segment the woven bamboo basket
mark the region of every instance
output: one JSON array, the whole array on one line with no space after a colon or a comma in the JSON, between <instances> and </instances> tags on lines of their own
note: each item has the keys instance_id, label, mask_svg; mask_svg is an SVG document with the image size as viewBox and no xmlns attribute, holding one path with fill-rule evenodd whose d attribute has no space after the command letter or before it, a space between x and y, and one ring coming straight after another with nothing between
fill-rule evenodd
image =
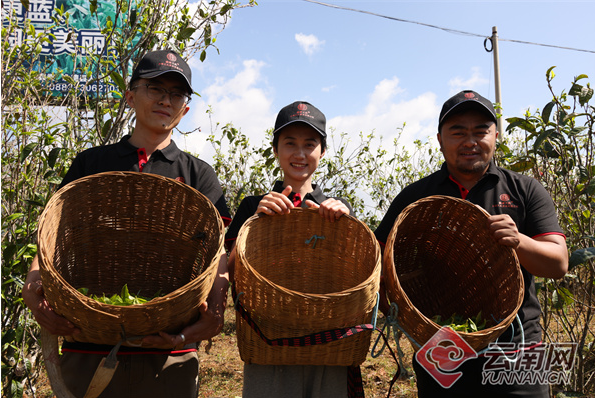
<instances>
[{"instance_id":1,"label":"woven bamboo basket","mask_svg":"<svg viewBox=\"0 0 595 398\"><path fill-rule=\"evenodd\" d=\"M168 178L145 173L123 172L106 172L78 179L63 187L51 198L40 219L38 235L40 270L45 296L56 312L69 320L83 332L76 337L78 341L113 345L121 340L123 333L126 337L143 336L163 331L176 334L185 326L198 320L200 304L206 299L214 280L220 256L224 254L223 244L224 228L219 212L206 197L187 185ZM161 292L161 296L143 304L128 306L119 306L104 304L82 294L76 289L89 288L88 294L109 296L120 292L125 283L131 293L150 298ZM131 340L124 344L135 345Z\"/></svg>"},{"instance_id":2,"label":"woven bamboo basket","mask_svg":"<svg viewBox=\"0 0 595 398\"><path fill-rule=\"evenodd\" d=\"M365 224L350 216L344 216L332 223L324 220L314 209L293 209L290 214L281 216L254 216L247 220L239 232L236 244L235 286L240 302L267 338L272 339L299 337L324 331L370 323L376 303L381 267L381 253L374 236ZM343 339L320 345L292 347L267 345L241 316L237 315L237 336L240 355L244 362L257 364L322 365L348 366L360 364L366 359L372 331L365 331Z\"/></svg>"},{"instance_id":3,"label":"woven bamboo basket","mask_svg":"<svg viewBox=\"0 0 595 398\"><path fill-rule=\"evenodd\" d=\"M499 244L493 240L486 223L488 213L467 201L447 196L430 196L413 203L403 210L395 222L387 241L383 259L383 267L388 299L398 305L398 322L414 342L422 346L442 327L431 320L436 314L446 319L455 314L468 318L476 316L481 310L483 318L487 320L486 328L476 332L459 334L471 347L478 351L497 339L513 321L523 300L524 284L519 262L513 249Z\"/></svg>"}]
</instances>

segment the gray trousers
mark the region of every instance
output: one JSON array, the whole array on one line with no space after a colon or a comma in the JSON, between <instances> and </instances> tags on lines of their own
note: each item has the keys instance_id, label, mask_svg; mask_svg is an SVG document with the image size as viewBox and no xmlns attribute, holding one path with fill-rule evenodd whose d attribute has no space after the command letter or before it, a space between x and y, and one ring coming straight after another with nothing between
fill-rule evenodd
<instances>
[{"instance_id":1,"label":"gray trousers","mask_svg":"<svg viewBox=\"0 0 595 398\"><path fill-rule=\"evenodd\" d=\"M244 373L243 398L347 398L347 382L348 368L341 366L313 366L291 365L268 365L244 364Z\"/></svg>"},{"instance_id":2,"label":"gray trousers","mask_svg":"<svg viewBox=\"0 0 595 398\"><path fill-rule=\"evenodd\" d=\"M198 353L194 352L172 355L162 354L118 355L118 367L110 383L99 397L104 398L165 398L169 397L182 398L197 398L199 387L198 373L199 367ZM63 352L60 361L60 366L63 378L71 393L77 397L83 397L96 370L101 360L106 355L68 352Z\"/></svg>"}]
</instances>

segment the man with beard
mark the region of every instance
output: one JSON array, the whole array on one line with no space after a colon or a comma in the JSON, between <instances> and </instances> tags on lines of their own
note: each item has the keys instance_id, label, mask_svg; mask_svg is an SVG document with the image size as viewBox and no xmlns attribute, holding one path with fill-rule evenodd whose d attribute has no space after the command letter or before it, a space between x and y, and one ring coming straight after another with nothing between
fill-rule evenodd
<instances>
[{"instance_id":1,"label":"man with beard","mask_svg":"<svg viewBox=\"0 0 595 398\"><path fill-rule=\"evenodd\" d=\"M494 156L498 134L496 127L496 113L490 101L473 91L462 91L445 102L440 114L437 136L445 161L440 170L408 186L395 198L375 234L381 245L386 242L395 221L402 210L419 199L433 195L444 195L462 198L483 208L491 215L487 220L487 227L497 243L514 248L520 262L525 284L525 293L522 305L518 313L522 326L522 331L515 322L504 333L498 341L513 342L516 352L523 351L526 356L541 345L540 308L536 293L534 277L562 278L568 270L568 255L563 232L558 223L554 203L545 189L537 180L496 166ZM483 384L482 371L488 359L484 355L464 362L456 371L462 373L462 377L449 388L444 388L414 359L412 364L416 374L419 397L513 397L517 396L543 398L549 397L549 386L545 384L524 384L516 383L496 385Z\"/></svg>"}]
</instances>

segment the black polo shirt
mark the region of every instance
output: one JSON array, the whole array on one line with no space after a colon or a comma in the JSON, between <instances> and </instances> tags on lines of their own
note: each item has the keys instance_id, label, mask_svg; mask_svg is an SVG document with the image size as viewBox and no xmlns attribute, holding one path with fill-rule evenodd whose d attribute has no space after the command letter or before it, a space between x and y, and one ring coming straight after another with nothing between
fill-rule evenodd
<instances>
[{"instance_id":1,"label":"black polo shirt","mask_svg":"<svg viewBox=\"0 0 595 398\"><path fill-rule=\"evenodd\" d=\"M236 239L240 229L246 220L255 214L259 203L265 195L245 197L240 204L234 217L226 233L226 243L229 248ZM307 209L306 200L311 200L318 204L320 204L328 199L317 185L313 184L313 191L305 195L300 206ZM281 193L284 190L283 181L276 181L272 190L272 191ZM339 198L335 198L345 204L349 208L350 216L354 214L351 206L345 199ZM288 196L291 201L297 193L293 192Z\"/></svg>"},{"instance_id":2,"label":"black polo shirt","mask_svg":"<svg viewBox=\"0 0 595 398\"><path fill-rule=\"evenodd\" d=\"M90 148L77 155L61 183L60 188L69 183L83 177L107 171L132 171L156 174L186 183L204 195L214 204L225 224L228 225L231 219L224 195L214 170L209 164L179 149L173 141L164 149L153 152L148 160L143 148L137 148L128 142L130 136L126 135L119 143ZM87 343L65 341L61 348L65 351L106 354L111 350L111 346ZM169 350L148 349L122 346L119 352L140 353L162 353L166 354L173 351ZM197 344L193 343L183 348L195 349Z\"/></svg>"},{"instance_id":3,"label":"black polo shirt","mask_svg":"<svg viewBox=\"0 0 595 398\"><path fill-rule=\"evenodd\" d=\"M183 182L196 189L214 203L226 226L231 220L222 189L215 173L211 166L205 162L179 149L172 140L166 148L154 151L148 161L143 148L137 148L128 142L130 136L125 136L118 143L90 148L77 155L61 183L60 187L83 177L107 171L130 171L151 173L174 179ZM112 346L87 343L64 341L62 348L65 351L108 354ZM172 351L122 346L118 352L141 353L168 353ZM184 348L196 348L196 344L192 343Z\"/></svg>"},{"instance_id":4,"label":"black polo shirt","mask_svg":"<svg viewBox=\"0 0 595 398\"><path fill-rule=\"evenodd\" d=\"M77 155L59 187L79 178L107 171L132 171L156 174L183 182L196 189L208 198L216 206L226 226L230 223L231 217L227 207L224 195L216 174L210 165L192 155L180 150L172 140L166 148L154 151L148 161L142 148L137 148L128 142L129 136L125 136L118 143L114 144L90 148Z\"/></svg>"},{"instance_id":5,"label":"black polo shirt","mask_svg":"<svg viewBox=\"0 0 595 398\"><path fill-rule=\"evenodd\" d=\"M399 214L406 207L419 199L433 195L446 195L465 199L484 208L490 215L507 214L515 221L519 232L534 238L541 235L552 234L563 234L558 222L554 203L545 188L535 179L498 167L492 162L483 177L468 191L450 177L446 163L436 172L408 186L401 191L390 205L389 209L375 232L376 239L384 245ZM539 324L540 306L537 298L533 276L521 266L525 287L525 296L518 314L523 324L526 342L541 342L541 328ZM500 341L509 341L514 328L514 342L520 342L520 331L515 321L501 337Z\"/></svg>"}]
</instances>

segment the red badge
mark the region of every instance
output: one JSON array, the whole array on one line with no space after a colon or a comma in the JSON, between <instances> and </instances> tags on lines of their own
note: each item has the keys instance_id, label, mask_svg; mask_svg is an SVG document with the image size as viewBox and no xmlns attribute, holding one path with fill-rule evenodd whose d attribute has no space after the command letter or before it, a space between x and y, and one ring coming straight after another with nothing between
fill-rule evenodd
<instances>
[{"instance_id":1,"label":"red badge","mask_svg":"<svg viewBox=\"0 0 595 398\"><path fill-rule=\"evenodd\" d=\"M415 357L420 364L434 379L438 383L444 388L449 388L462 376L462 372L456 372L456 369L464 362L470 359L477 358L477 354L470 345L449 327L445 326L438 331L431 339L426 342L416 354Z\"/></svg>"}]
</instances>

